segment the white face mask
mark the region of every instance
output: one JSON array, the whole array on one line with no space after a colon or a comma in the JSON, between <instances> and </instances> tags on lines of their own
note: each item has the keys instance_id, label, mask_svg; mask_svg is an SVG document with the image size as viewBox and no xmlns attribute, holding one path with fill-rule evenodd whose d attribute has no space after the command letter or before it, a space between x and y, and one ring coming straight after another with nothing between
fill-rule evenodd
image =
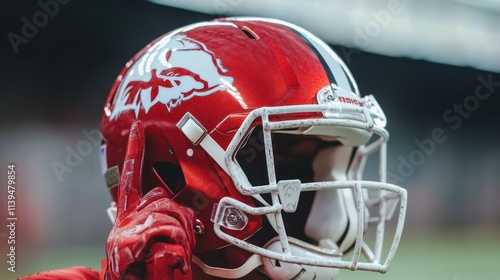
<instances>
[{"instance_id":1,"label":"white face mask","mask_svg":"<svg viewBox=\"0 0 500 280\"><path fill-rule=\"evenodd\" d=\"M386 143L389 137L384 127L385 123L378 124L383 118L374 99L369 96L363 99L363 107L343 103L337 114L316 119L283 120L271 117L309 112L330 113L330 104L283 106L255 109L246 117L225 151L221 148L212 149L213 140L205 135L206 152L227 171L239 192L258 201L258 205L249 205L229 196L223 198L214 206L211 219L216 236L228 243L254 254L242 267L231 270L229 278L235 279L244 272L260 267L272 279L335 279L339 268L344 269L386 272L396 252L403 228L406 206L406 191L400 187L386 182ZM287 143L273 140L272 133L283 135L314 136L326 142L337 140L342 146L320 145L321 149L315 154L309 174L302 174L302 169L285 168L289 177L279 173L289 162L282 163L279 152ZM264 161L255 168L264 167L264 180L249 180L256 171L238 159L238 153L245 143L245 138L252 134L253 124L257 120L262 121L263 157ZM246 226L245 215L258 215L266 218L278 235L263 246L254 244L247 239L239 238L226 230L240 230ZM382 249L386 221L391 219L399 204L398 220L389 252L385 255ZM378 153L378 180L363 180L363 172L367 157ZM363 238L369 222L377 224L377 231L372 247ZM287 214L301 211L305 219L305 225L302 229L289 224L297 221ZM306 192L314 196L310 209L305 209L299 201L301 194ZM312 245L302 241L294 241L290 236L300 237L307 237L301 240L313 240ZM351 249L353 253L350 259L342 260L340 256ZM226 273L228 269L211 269L210 273ZM230 219L243 222L241 226L235 227ZM183 132L188 133L187 123L181 126ZM323 253L328 249L339 250L334 253ZM376 135L373 141L366 143L372 135ZM352 147L357 147L356 154L352 155ZM374 208L374 213L368 213L369 207ZM205 131L200 127L191 131ZM263 195L271 195L266 200Z\"/></svg>"}]
</instances>

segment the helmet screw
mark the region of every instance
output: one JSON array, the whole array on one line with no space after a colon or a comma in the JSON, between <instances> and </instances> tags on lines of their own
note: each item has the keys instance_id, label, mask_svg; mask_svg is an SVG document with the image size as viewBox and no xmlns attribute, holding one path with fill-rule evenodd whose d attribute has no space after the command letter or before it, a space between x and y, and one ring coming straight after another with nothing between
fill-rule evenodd
<instances>
[{"instance_id":1,"label":"helmet screw","mask_svg":"<svg viewBox=\"0 0 500 280\"><path fill-rule=\"evenodd\" d=\"M196 223L194 227L194 231L196 234L200 234L200 235L204 234L204 226L202 222L198 219L196 219Z\"/></svg>"},{"instance_id":2,"label":"helmet screw","mask_svg":"<svg viewBox=\"0 0 500 280\"><path fill-rule=\"evenodd\" d=\"M238 218L235 214L232 213L228 215L227 220L230 224L234 225L237 224L239 219Z\"/></svg>"}]
</instances>

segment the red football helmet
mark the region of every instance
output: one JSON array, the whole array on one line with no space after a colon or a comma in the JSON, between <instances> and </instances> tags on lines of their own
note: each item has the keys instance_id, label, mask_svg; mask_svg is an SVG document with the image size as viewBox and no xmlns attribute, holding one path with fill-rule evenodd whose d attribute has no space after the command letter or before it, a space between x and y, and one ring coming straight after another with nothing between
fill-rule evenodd
<instances>
[{"instance_id":1,"label":"red football helmet","mask_svg":"<svg viewBox=\"0 0 500 280\"><path fill-rule=\"evenodd\" d=\"M385 129L386 117L372 95L361 97L355 81L345 64L325 43L304 29L283 21L259 18L227 18L194 24L172 31L152 42L131 59L118 77L106 102L101 126L104 142L101 151L103 168L112 197L116 201L116 188L126 149L130 126L137 118L143 121L146 138L143 177L144 193L157 186L163 187L175 201L194 210L197 216L197 245L194 249L193 261L207 274L225 278L238 278L257 268L273 279L289 279L298 275L320 279L333 279L339 268L385 272L392 261L402 233L406 206L406 190L386 182L386 145L389 135ZM379 153L379 181L362 181L363 168L369 155ZM400 206L390 250L384 255L382 247L385 224ZM377 223L374 250L363 239L369 223ZM350 260L342 260L342 254L352 252Z\"/></svg>"}]
</instances>

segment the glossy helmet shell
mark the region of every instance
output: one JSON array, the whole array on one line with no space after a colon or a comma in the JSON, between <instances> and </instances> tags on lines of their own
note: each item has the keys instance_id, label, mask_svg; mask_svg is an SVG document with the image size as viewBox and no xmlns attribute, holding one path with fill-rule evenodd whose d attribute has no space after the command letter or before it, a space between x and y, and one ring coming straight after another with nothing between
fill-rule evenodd
<instances>
[{"instance_id":1,"label":"glossy helmet shell","mask_svg":"<svg viewBox=\"0 0 500 280\"><path fill-rule=\"evenodd\" d=\"M143 175L143 193L157 186L163 187L175 201L193 209L205 228L204 234L198 237L195 253L219 248L228 245L214 234L210 219L213 205L228 196L239 200L249 205L255 205L251 197L242 195L236 188L231 178L200 146L193 143L184 135L177 125L187 113L195 117L222 149L226 149L240 125L250 111L262 107L307 104L318 104L317 95L321 89L333 83L359 96L356 84L346 67L332 51L325 53L325 45L294 27L273 20L229 18L195 24L178 29L164 35L149 44L130 60L117 78L106 101L101 126L104 141L103 152L107 180L113 200L117 198L117 180L122 167L130 126L138 118L145 124L146 146ZM235 236L243 240L258 231L262 223L261 216L250 216L248 224L244 230L232 232ZM320 113L310 117L322 117Z\"/></svg>"}]
</instances>

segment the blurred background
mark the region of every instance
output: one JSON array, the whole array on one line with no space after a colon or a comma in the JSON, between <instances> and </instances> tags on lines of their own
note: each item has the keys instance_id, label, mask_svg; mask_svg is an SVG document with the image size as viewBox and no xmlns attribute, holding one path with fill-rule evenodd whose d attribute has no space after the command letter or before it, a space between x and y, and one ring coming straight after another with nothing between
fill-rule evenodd
<instances>
[{"instance_id":1,"label":"blurred background","mask_svg":"<svg viewBox=\"0 0 500 280\"><path fill-rule=\"evenodd\" d=\"M500 143L497 138L500 134L500 36L500 0L436 0L432 1L390 0L334 0L250 1L236 0L178 1L58 0L1 1L0 104L0 134L1 222L7 224L7 164L16 164L16 273L7 271L8 232L6 226L0 225L0 279L12 279L42 270L75 265L83 265L98 268L104 255L104 246L111 224L105 212L110 200L100 171L98 130L101 113L108 91L120 70L131 57L150 41L177 27L222 16L267 16L286 20L304 27L330 43L350 68L364 94L374 94L386 113L391 137L388 154L389 181L407 187L409 199L405 231L395 261L386 275L345 271L339 279L426 279L431 280L496 279L500 273Z\"/></svg>"}]
</instances>

